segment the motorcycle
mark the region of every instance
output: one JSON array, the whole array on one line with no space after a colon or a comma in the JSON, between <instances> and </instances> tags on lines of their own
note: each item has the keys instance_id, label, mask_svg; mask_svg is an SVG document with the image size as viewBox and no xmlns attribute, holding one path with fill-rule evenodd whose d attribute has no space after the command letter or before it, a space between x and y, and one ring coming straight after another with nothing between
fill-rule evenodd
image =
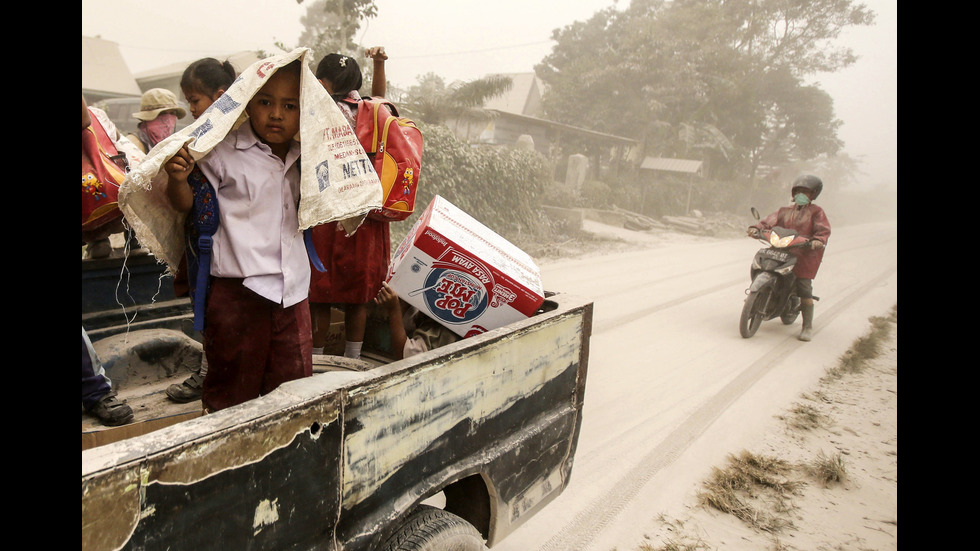
<instances>
[{"instance_id":1,"label":"motorcycle","mask_svg":"<svg viewBox=\"0 0 980 551\"><path fill-rule=\"evenodd\" d=\"M801 302L795 291L796 276L793 271L798 258L790 251L795 248L809 247L810 239L800 235L794 230L777 226L769 230L762 230L758 239L767 245L756 253L750 271L751 284L747 290L739 324L739 330L742 338L749 338L755 334L763 321L767 321L779 317L784 325L790 325L795 322L801 311ZM758 212L753 206L752 213L756 220L761 219Z\"/></svg>"}]
</instances>

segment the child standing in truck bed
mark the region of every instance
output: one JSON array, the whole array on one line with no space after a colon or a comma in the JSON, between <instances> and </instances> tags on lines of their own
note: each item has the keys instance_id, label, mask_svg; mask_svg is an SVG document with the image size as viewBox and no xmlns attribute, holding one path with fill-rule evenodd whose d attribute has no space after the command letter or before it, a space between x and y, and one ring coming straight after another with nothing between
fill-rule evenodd
<instances>
[{"instance_id":1,"label":"child standing in truck bed","mask_svg":"<svg viewBox=\"0 0 980 551\"><path fill-rule=\"evenodd\" d=\"M237 76L237 72L229 61L222 62L214 58L207 57L191 63L185 70L179 83L185 100L194 119L198 119L232 85ZM174 278L175 296L191 296L193 302L193 286L195 282L187 280L189 276L193 279L196 275L198 254L197 247L198 231L192 219L194 213L185 220L184 228L187 252L182 259ZM182 382L170 385L165 392L168 398L179 403L185 403L201 399L203 384L208 368L206 355L202 355L201 366ZM189 272L194 272L194 276L190 276Z\"/></svg>"},{"instance_id":2,"label":"child standing in truck bed","mask_svg":"<svg viewBox=\"0 0 980 551\"><path fill-rule=\"evenodd\" d=\"M310 278L310 263L301 232L297 232L300 185L299 166L300 145L294 138L300 130L300 60L278 69L247 103L248 122L233 130L208 155L196 162L216 190L220 223L213 242L204 344L209 369L203 383L202 404L206 412L217 411L268 393L286 381L312 375L312 338L308 298ZM194 196L186 180L195 164L186 145L164 165L169 176L168 195L173 207L180 212L190 211Z\"/></svg>"},{"instance_id":3,"label":"child standing in truck bed","mask_svg":"<svg viewBox=\"0 0 980 551\"><path fill-rule=\"evenodd\" d=\"M317 252L327 268L323 273L313 272L310 293L311 308L316 319L328 318L331 304L342 304L345 312L345 357L359 358L365 332L368 304L375 296L386 273L390 257L390 237L389 222L369 218L365 219L353 235L347 236L338 223L333 222L314 227L312 236ZM354 58L331 52L317 64L315 75L340 108L352 129L356 129L358 99L362 99L358 91L363 83L360 67ZM384 66L387 57L382 46L366 50L366 56L374 60L374 79L372 83L372 96L384 96L386 89ZM316 343L319 348L324 343Z\"/></svg>"}]
</instances>

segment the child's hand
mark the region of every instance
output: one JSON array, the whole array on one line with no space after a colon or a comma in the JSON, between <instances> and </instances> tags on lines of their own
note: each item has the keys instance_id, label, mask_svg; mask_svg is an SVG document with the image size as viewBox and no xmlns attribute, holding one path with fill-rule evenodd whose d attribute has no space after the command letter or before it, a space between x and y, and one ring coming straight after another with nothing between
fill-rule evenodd
<instances>
[{"instance_id":1,"label":"child's hand","mask_svg":"<svg viewBox=\"0 0 980 551\"><path fill-rule=\"evenodd\" d=\"M371 97L382 98L386 95L387 87L387 83L385 73L385 61L388 57L384 50L384 47L379 46L366 49L365 52L366 57L373 59L374 74L371 89Z\"/></svg>"},{"instance_id":2,"label":"child's hand","mask_svg":"<svg viewBox=\"0 0 980 551\"><path fill-rule=\"evenodd\" d=\"M187 145L184 145L171 159L166 162L164 167L170 178L179 181L186 181L189 174L195 166L195 162L188 149Z\"/></svg>"},{"instance_id":3,"label":"child's hand","mask_svg":"<svg viewBox=\"0 0 980 551\"><path fill-rule=\"evenodd\" d=\"M383 46L379 47L374 47L366 49L366 57L373 59L377 62L378 61L384 61L388 59Z\"/></svg>"},{"instance_id":4,"label":"child's hand","mask_svg":"<svg viewBox=\"0 0 980 551\"><path fill-rule=\"evenodd\" d=\"M401 301L397 295L386 282L382 281L381 286L374 300L377 305L386 309L388 314L389 327L391 340L391 349L396 359L401 359L404 353L404 349L407 338L402 319L401 305Z\"/></svg>"},{"instance_id":5,"label":"child's hand","mask_svg":"<svg viewBox=\"0 0 980 551\"><path fill-rule=\"evenodd\" d=\"M391 311L396 309L400 309L399 300L397 295L386 282L382 282L381 286L374 300L377 305Z\"/></svg>"},{"instance_id":6,"label":"child's hand","mask_svg":"<svg viewBox=\"0 0 980 551\"><path fill-rule=\"evenodd\" d=\"M191 210L193 203L193 193L187 182L188 177L195 164L185 144L174 156L165 163L164 168L168 175L167 196L172 207L178 211L186 213Z\"/></svg>"}]
</instances>

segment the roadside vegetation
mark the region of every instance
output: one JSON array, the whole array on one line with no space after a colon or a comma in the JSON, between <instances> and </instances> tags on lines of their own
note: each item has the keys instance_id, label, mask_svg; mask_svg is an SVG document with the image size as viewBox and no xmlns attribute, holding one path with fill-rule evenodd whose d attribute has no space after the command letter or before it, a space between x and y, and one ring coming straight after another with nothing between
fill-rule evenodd
<instances>
[{"instance_id":1,"label":"roadside vegetation","mask_svg":"<svg viewBox=\"0 0 980 551\"><path fill-rule=\"evenodd\" d=\"M794 527L794 499L802 499L804 490L809 484L830 489L847 481L849 467L844 452L829 453L818 449L810 460L790 461L771 455L763 455L744 450L736 454L730 454L724 466L714 467L696 495L699 507L731 515L755 530L768 534L775 551L790 549L778 538ZM897 325L897 304L888 315L870 318L871 327L868 333L857 339L820 381L821 388L862 371L882 352L882 346L891 336ZM658 520L677 536L658 546L642 542L636 551L693 551L718 548L686 529L683 521L667 519L662 515ZM789 431L806 432L833 426L835 421L812 404L796 403L784 414L779 416ZM829 402L828 393L819 390L803 396L806 401Z\"/></svg>"},{"instance_id":2,"label":"roadside vegetation","mask_svg":"<svg viewBox=\"0 0 980 551\"><path fill-rule=\"evenodd\" d=\"M551 168L543 156L535 152L513 147L488 147L474 148L459 139L446 126L417 123L425 136L424 171L418 188L414 213L404 221L391 225L391 236L393 247L397 246L415 223L435 195L439 195L517 246L524 248L536 243L548 243L557 236L552 224L539 208L542 203L542 196L551 184Z\"/></svg>"},{"instance_id":3,"label":"roadside vegetation","mask_svg":"<svg viewBox=\"0 0 980 551\"><path fill-rule=\"evenodd\" d=\"M791 498L798 493L804 482L793 478L797 467L777 457L757 455L744 450L737 455L730 455L726 466L722 468L714 467L712 476L702 484L704 489L697 494L699 504L704 507L710 507L731 515L761 531L775 533L793 525L785 513L792 509Z\"/></svg>"},{"instance_id":4,"label":"roadside vegetation","mask_svg":"<svg viewBox=\"0 0 980 551\"><path fill-rule=\"evenodd\" d=\"M835 224L894 215L895 207L887 190L847 191L855 184L866 183L859 162L844 151L833 99L813 77L847 69L858 60L856 53L836 39L848 29L874 25L877 15L859 0L815 0L791 5L741 0L721 3L638 0L608 7L552 32L553 48L533 69L540 82L540 108L533 116L552 123L634 140L631 147L613 146L577 131L552 139L545 156L510 146L481 143L477 135L451 140L450 121L491 122L494 112L485 109L488 100L510 91L514 84L507 75L489 74L469 82L451 82L434 72L418 75L414 85L388 83L385 95L422 128L425 144L416 208L422 211L435 192L510 241L534 255L551 253L550 244L577 245L578 235L563 235L541 206L608 209L623 208L646 217L688 216L691 210L747 215L751 205L769 213L788 199L785 187L799 172L819 173L827 188L820 204L834 214ZM311 48L314 60L329 52L356 52L375 44L358 44L357 36L381 11L374 0L296 0L308 6L297 44L276 44L283 52L299 46ZM641 169L641 160L652 157L701 161L699 175ZM565 189L569 156L587 155L590 169L579 189ZM416 217L391 226L393 245L398 245ZM368 94L374 78L372 64L365 62L362 95Z\"/></svg>"},{"instance_id":5,"label":"roadside vegetation","mask_svg":"<svg viewBox=\"0 0 980 551\"><path fill-rule=\"evenodd\" d=\"M879 355L881 351L880 346L890 335L897 320L897 305L895 305L888 316L874 317L870 319L872 327L868 334L858 339L839 361L838 365L829 370L825 378L832 379L838 379L850 373L859 373L864 369L868 362Z\"/></svg>"}]
</instances>

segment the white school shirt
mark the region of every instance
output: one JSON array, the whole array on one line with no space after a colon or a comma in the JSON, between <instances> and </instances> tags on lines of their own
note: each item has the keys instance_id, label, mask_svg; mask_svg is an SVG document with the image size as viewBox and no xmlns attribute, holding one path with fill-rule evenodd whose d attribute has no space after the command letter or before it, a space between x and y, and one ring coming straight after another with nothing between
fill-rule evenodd
<instances>
[{"instance_id":1,"label":"white school shirt","mask_svg":"<svg viewBox=\"0 0 980 551\"><path fill-rule=\"evenodd\" d=\"M299 143L292 141L285 163L277 157L267 145L261 142L247 121L236 130L231 131L207 156L197 162L216 190L219 215L219 227L214 236L210 273L215 277L244 278L243 285L261 296L285 307L291 306L307 298L311 276L309 259L302 232L298 230L299 170L297 163L300 152Z\"/></svg>"}]
</instances>

